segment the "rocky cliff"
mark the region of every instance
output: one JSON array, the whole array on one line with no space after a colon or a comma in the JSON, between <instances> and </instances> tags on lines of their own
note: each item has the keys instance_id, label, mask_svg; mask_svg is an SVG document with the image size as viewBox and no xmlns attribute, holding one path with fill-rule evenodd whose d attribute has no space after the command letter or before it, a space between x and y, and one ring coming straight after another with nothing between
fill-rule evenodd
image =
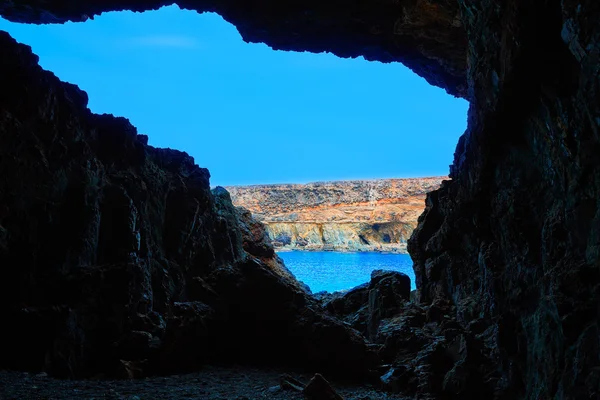
<instances>
[{"instance_id":1,"label":"rocky cliff","mask_svg":"<svg viewBox=\"0 0 600 400\"><path fill-rule=\"evenodd\" d=\"M281 50L332 51L339 56L364 56L369 60L402 62L428 81L470 101L467 130L458 143L449 181L427 196L426 209L409 243L419 291L418 302L402 308L393 288L402 286L399 279L376 276L374 286L351 293L345 307L331 307L342 317L363 326L366 319L388 362L380 380L389 387L418 398L595 399L600 394L600 158L600 3L595 0L454 0L292 1L179 0L178 5L201 12L215 11L237 26L245 41L261 41ZM112 345L123 336L148 352L166 327L168 343L189 343L194 351L162 352L179 356L207 354L229 344L259 349L274 357L289 346L278 337L294 338L293 356L305 361L335 348L339 352L322 360L340 359L340 368L356 365L358 346L347 329L308 304L312 302L259 264L243 262L236 237L241 230L219 207L204 182L206 173L190 167L181 154L149 150L122 120L88 115L83 94L36 71L29 51L3 38L0 100L2 227L0 239L1 313L11 339L2 342L2 355L21 367L50 363L75 374L137 347ZM66 1L0 1L0 15L18 22L39 23L83 21L106 10L152 10L170 2L159 0ZM208 304L212 292L250 329L236 325L250 336L202 336L205 319L220 307ZM139 168L153 169L157 165L155 183L148 188L147 179L140 179ZM104 203L94 197L96 182L101 182ZM95 260L106 260L102 267L84 268ZM157 317L148 307L149 298L156 302ZM190 304L201 292L207 301ZM267 298L255 287L267 288L272 297ZM160 182L177 185L167 193ZM264 339L275 339L276 351ZM260 311L250 319L243 312ZM105 232L119 232L115 240Z\"/></svg>"},{"instance_id":2,"label":"rocky cliff","mask_svg":"<svg viewBox=\"0 0 600 400\"><path fill-rule=\"evenodd\" d=\"M429 192L438 188L444 177L429 178L365 180L292 184L240 186L227 187L235 205L243 207L251 211L254 217L265 224L272 243L280 250L294 249L311 250L360 251L379 251L406 252L406 243L417 223L417 219L424 209L425 196Z\"/></svg>"},{"instance_id":3,"label":"rocky cliff","mask_svg":"<svg viewBox=\"0 0 600 400\"><path fill-rule=\"evenodd\" d=\"M42 370L59 377L134 377L192 369L207 362L291 363L363 375L368 365L351 363L356 357L370 359L364 339L340 322L319 311L315 303L274 254L263 227L248 214L237 212L224 188L210 190L208 170L198 167L186 153L147 146L147 137L139 134L125 118L92 114L87 107L87 95L75 86L59 81L52 73L42 70L30 48L14 41L6 32L0 32L0 205L0 313L3 319L4 339L0 344L0 369L13 368L37 371ZM330 355L318 350L327 345Z\"/></svg>"}]
</instances>

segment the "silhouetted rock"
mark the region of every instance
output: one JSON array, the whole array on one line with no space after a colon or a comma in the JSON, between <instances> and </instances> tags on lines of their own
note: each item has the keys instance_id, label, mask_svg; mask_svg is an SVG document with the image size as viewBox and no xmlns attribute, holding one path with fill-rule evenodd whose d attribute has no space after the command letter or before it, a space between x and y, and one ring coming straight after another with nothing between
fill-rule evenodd
<instances>
[{"instance_id":1,"label":"silhouetted rock","mask_svg":"<svg viewBox=\"0 0 600 400\"><path fill-rule=\"evenodd\" d=\"M477 5L465 3L464 25L469 29L470 98L469 127L459 141L448 182L428 196L426 209L409 243L421 299L427 305L441 298L454 304L456 320L466 329L473 327L481 338L485 353L495 361L485 379L497 398L568 399L595 398L599 397L600 338L597 334L600 318L597 305L600 300L599 252L596 238L600 237L599 206L600 161L595 150L599 147L600 107L599 66L600 54L600 9L597 2L537 1L522 3L514 9L502 2L487 0ZM446 386L457 392L462 386L465 369L461 366L446 380Z\"/></svg>"},{"instance_id":2,"label":"silhouetted rock","mask_svg":"<svg viewBox=\"0 0 600 400\"><path fill-rule=\"evenodd\" d=\"M269 239L264 224L254 218L250 212L242 207L236 207L236 211L241 232L244 250L250 254L258 258L278 274L283 276L302 290L308 293L312 293L310 289L305 283L298 281L290 270L285 265L283 261L274 251L273 245ZM218 190L221 196L225 196L228 203L230 203L231 199L228 192L222 188L216 188L213 193Z\"/></svg>"},{"instance_id":3,"label":"silhouetted rock","mask_svg":"<svg viewBox=\"0 0 600 400\"><path fill-rule=\"evenodd\" d=\"M376 270L372 272L369 287L368 307L369 315L367 323L368 337L374 338L377 334L381 320L398 314L401 310L403 305L409 300L410 294L410 278L405 274L399 272L391 271Z\"/></svg>"},{"instance_id":4,"label":"silhouetted rock","mask_svg":"<svg viewBox=\"0 0 600 400\"><path fill-rule=\"evenodd\" d=\"M376 338L381 319L397 315L403 311L403 306L410 298L410 278L405 274L393 271L376 270L372 272L370 282L356 287L347 291L336 292L318 297L327 311L337 316L372 340Z\"/></svg>"},{"instance_id":5,"label":"silhouetted rock","mask_svg":"<svg viewBox=\"0 0 600 400\"><path fill-rule=\"evenodd\" d=\"M265 228L263 224L252 217L252 215L250 211L242 207L235 207L238 213L242 235L244 249L249 253L260 258L271 258L275 256L274 250ZM229 194L225 189L220 187L212 191L215 193L218 189L220 194L228 197L228 201L231 201Z\"/></svg>"},{"instance_id":6,"label":"silhouetted rock","mask_svg":"<svg viewBox=\"0 0 600 400\"><path fill-rule=\"evenodd\" d=\"M0 368L43 370L60 377L111 376L129 378L194 369L207 362L244 362L316 366L341 375L364 376L375 362L363 338L341 322L320 312L315 302L274 253L261 224L253 220L248 212L236 209L224 188L209 189L209 171L198 167L187 154L174 150L152 148L126 119L92 114L87 108L87 95L75 86L61 82L52 74L41 69L29 47L18 44L5 33L0 31L0 47L4 53L0 63L0 197L1 211L0 264L3 276L0 282L0 307L7 335L0 345Z\"/></svg>"},{"instance_id":7,"label":"silhouetted rock","mask_svg":"<svg viewBox=\"0 0 600 400\"><path fill-rule=\"evenodd\" d=\"M372 341L382 363L379 378L382 385L389 390L426 398L445 398L455 396L476 396L480 393L488 393L493 388L482 378L493 369L490 358L482 352L483 347L482 340L456 322L454 308L449 302L439 301L431 305L422 305L410 302L410 280L406 275L391 271L374 271L370 282L343 293L334 293L321 298L324 308L359 330Z\"/></svg>"}]
</instances>

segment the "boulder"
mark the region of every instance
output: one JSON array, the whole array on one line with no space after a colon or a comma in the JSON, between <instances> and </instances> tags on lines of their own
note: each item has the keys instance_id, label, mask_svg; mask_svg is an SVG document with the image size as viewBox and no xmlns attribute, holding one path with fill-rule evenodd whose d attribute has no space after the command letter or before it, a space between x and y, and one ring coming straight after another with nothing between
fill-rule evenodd
<instances>
[{"instance_id":1,"label":"boulder","mask_svg":"<svg viewBox=\"0 0 600 400\"><path fill-rule=\"evenodd\" d=\"M410 278L405 274L393 271L376 270L372 272L370 282L358 286L347 291L318 296L324 307L328 312L341 318L346 322L372 340L376 340L379 324L382 319L394 316L401 313L405 304L410 301Z\"/></svg>"},{"instance_id":2,"label":"boulder","mask_svg":"<svg viewBox=\"0 0 600 400\"><path fill-rule=\"evenodd\" d=\"M410 278L405 274L399 272L391 271L376 270L372 272L369 287L369 297L368 299L369 315L367 323L368 337L372 339L376 337L381 319L393 316L399 313L405 303L409 301L410 297Z\"/></svg>"}]
</instances>

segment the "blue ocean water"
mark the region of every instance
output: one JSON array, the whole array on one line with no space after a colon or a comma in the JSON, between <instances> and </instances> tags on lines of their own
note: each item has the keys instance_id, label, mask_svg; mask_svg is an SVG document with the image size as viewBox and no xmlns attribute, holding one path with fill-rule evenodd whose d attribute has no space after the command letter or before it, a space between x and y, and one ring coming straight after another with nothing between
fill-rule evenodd
<instances>
[{"instance_id":1,"label":"blue ocean water","mask_svg":"<svg viewBox=\"0 0 600 400\"><path fill-rule=\"evenodd\" d=\"M400 254L392 254L372 252L360 252L354 253L332 252L293 251L289 252L279 252L278 255L284 260L285 264L298 279L308 285L313 293L323 291L332 292L340 290L349 289L369 281L371 272L378 269L391 270L402 272L410 276L412 289L415 289L413 265L410 255Z\"/></svg>"}]
</instances>

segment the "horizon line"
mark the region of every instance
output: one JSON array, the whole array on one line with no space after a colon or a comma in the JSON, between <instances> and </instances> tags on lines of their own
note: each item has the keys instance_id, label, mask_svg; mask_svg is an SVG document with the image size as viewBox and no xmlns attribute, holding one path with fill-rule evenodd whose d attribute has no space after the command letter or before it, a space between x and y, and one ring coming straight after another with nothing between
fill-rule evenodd
<instances>
[{"instance_id":1,"label":"horizon line","mask_svg":"<svg viewBox=\"0 0 600 400\"><path fill-rule=\"evenodd\" d=\"M314 181L303 183L291 183L287 182L279 183L253 184L222 185L211 185L211 189L218 187L228 188L229 187L248 187L271 186L281 186L302 185L323 184L345 182L360 182L393 181L406 180L429 179L433 179L450 180L451 178L447 175L438 175L436 176L423 176L400 178L381 178L359 179L344 179L334 180Z\"/></svg>"}]
</instances>

